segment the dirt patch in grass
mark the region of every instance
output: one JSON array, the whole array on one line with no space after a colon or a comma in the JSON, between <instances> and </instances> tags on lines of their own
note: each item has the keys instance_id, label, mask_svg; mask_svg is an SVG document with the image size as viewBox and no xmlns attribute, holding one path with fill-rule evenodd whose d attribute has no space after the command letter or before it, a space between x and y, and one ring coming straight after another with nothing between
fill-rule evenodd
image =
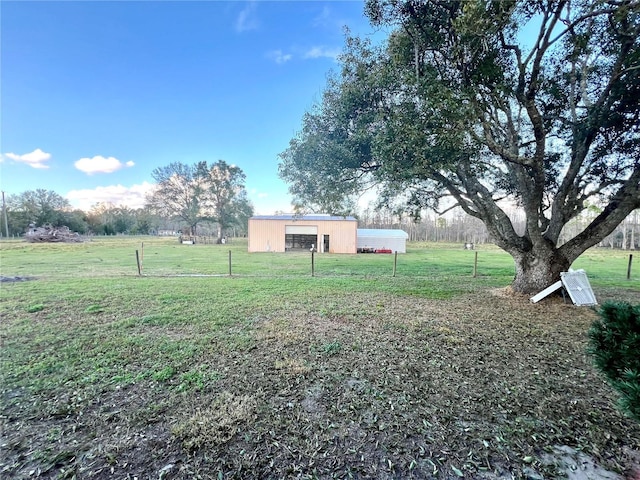
<instances>
[{"instance_id":1,"label":"dirt patch in grass","mask_svg":"<svg viewBox=\"0 0 640 480\"><path fill-rule=\"evenodd\" d=\"M0 276L0 283L11 283L27 281L36 279L34 277L20 276Z\"/></svg>"},{"instance_id":2,"label":"dirt patch in grass","mask_svg":"<svg viewBox=\"0 0 640 480\"><path fill-rule=\"evenodd\" d=\"M228 327L226 334L212 339L196 360L217 374L199 388L177 389L178 375L165 379L143 376L124 385L108 381L37 388L6 372L2 384L2 429L0 474L8 478L350 478L564 478L581 467L611 478L634 478L640 447L640 427L615 409L615 395L594 368L585 352L588 328L596 316L592 309L565 304L560 297L532 305L527 299L502 289L474 293L451 300L435 300L379 294L352 294L339 299L316 299L293 309L261 312L258 321ZM184 338L173 324L166 334ZM567 456L582 462L572 470ZM161 335L163 326L153 325L153 335ZM242 333L243 341L234 343L234 335ZM195 334L187 325L184 334Z\"/></svg>"}]
</instances>

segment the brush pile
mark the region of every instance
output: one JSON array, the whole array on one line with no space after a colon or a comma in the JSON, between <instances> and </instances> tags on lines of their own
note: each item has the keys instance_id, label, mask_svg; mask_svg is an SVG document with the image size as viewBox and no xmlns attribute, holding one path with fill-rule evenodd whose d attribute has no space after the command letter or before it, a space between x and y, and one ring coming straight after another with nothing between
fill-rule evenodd
<instances>
[{"instance_id":1,"label":"brush pile","mask_svg":"<svg viewBox=\"0 0 640 480\"><path fill-rule=\"evenodd\" d=\"M64 226L58 227L53 227L49 224L41 227L31 226L24 236L26 240L31 243L42 243L65 242L69 243L78 242L82 242L85 240L76 232L70 231L68 227Z\"/></svg>"}]
</instances>

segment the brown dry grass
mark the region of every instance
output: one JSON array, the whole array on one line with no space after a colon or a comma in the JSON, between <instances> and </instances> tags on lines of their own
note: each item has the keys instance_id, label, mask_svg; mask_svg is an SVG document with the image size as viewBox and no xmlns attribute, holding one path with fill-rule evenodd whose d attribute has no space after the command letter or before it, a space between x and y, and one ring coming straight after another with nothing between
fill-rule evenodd
<instances>
[{"instance_id":1,"label":"brown dry grass","mask_svg":"<svg viewBox=\"0 0 640 480\"><path fill-rule=\"evenodd\" d=\"M187 418L179 422L172 428L172 432L181 439L184 446L189 452L205 449L213 449L225 444L237 434L240 427L248 424L255 419L256 400L250 395L236 396L224 390L215 398L212 404L204 407L196 407L194 412Z\"/></svg>"},{"instance_id":2,"label":"brown dry grass","mask_svg":"<svg viewBox=\"0 0 640 480\"><path fill-rule=\"evenodd\" d=\"M586 356L587 331L596 314L591 309L569 305L556 298L535 305L503 288L442 301L381 294L354 294L293 311L279 311L259 318L242 332L251 339L240 346L225 344L224 338L232 338L238 327L230 326L228 336L212 342L199 361L218 371L220 377L200 390L177 394L146 380L121 388L96 391L92 398L34 398L27 390L3 391L3 424L5 428L0 467L4 475L15 478L249 478L511 478L563 477L554 450L563 445L582 452L607 471L630 475L640 449L640 428L614 409L615 396ZM171 326L171 335L182 335L177 326Z\"/></svg>"}]
</instances>

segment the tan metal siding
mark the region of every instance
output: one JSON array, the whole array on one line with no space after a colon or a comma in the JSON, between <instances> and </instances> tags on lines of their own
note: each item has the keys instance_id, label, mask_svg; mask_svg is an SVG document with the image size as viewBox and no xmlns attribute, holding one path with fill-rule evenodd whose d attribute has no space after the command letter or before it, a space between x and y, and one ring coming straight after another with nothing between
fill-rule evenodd
<instances>
[{"instance_id":1,"label":"tan metal siding","mask_svg":"<svg viewBox=\"0 0 640 480\"><path fill-rule=\"evenodd\" d=\"M263 220L249 219L249 233L248 252L285 252L285 241L284 222L279 220Z\"/></svg>"},{"instance_id":2,"label":"tan metal siding","mask_svg":"<svg viewBox=\"0 0 640 480\"><path fill-rule=\"evenodd\" d=\"M317 226L318 242L322 242L323 235L329 234L329 253L356 253L357 221L351 220L311 220L271 219L257 219L253 218L249 220L248 252L285 252L285 231L287 225L310 226Z\"/></svg>"},{"instance_id":3,"label":"tan metal siding","mask_svg":"<svg viewBox=\"0 0 640 480\"><path fill-rule=\"evenodd\" d=\"M357 225L357 221L325 221L323 222L318 222L318 226L319 242L322 242L323 235L329 234L329 253L356 253Z\"/></svg>"}]
</instances>

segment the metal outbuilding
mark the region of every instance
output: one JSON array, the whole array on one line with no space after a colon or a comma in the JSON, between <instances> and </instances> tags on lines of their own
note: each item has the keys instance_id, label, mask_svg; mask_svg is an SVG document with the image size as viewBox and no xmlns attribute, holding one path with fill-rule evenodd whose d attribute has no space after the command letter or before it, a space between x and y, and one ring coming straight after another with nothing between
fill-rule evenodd
<instances>
[{"instance_id":1,"label":"metal outbuilding","mask_svg":"<svg viewBox=\"0 0 640 480\"><path fill-rule=\"evenodd\" d=\"M399 229L357 229L357 251L364 253L374 253L378 252L391 253L406 253L406 242L409 237L407 233Z\"/></svg>"},{"instance_id":2,"label":"metal outbuilding","mask_svg":"<svg viewBox=\"0 0 640 480\"><path fill-rule=\"evenodd\" d=\"M309 251L313 248L316 251L324 253L356 253L357 221L354 217L346 217L326 215L275 215L271 216L255 216L250 218L248 224L248 252L270 252Z\"/></svg>"}]
</instances>

